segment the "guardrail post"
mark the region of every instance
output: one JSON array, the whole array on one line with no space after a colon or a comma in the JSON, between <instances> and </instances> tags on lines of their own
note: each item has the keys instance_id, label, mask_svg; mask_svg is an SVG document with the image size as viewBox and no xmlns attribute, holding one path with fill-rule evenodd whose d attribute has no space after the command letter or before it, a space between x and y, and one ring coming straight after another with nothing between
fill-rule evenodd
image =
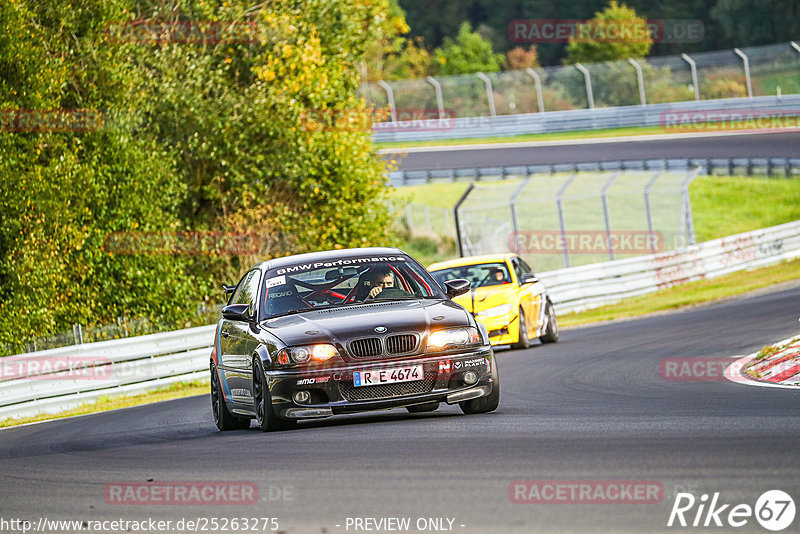
<instances>
[{"instance_id":1,"label":"guardrail post","mask_svg":"<svg viewBox=\"0 0 800 534\"><path fill-rule=\"evenodd\" d=\"M454 206L453 211L456 234L456 241L459 257L463 257L463 252L461 230L458 211L461 205L475 187L474 183L470 183L468 187Z\"/></svg>"},{"instance_id":2,"label":"guardrail post","mask_svg":"<svg viewBox=\"0 0 800 534\"><path fill-rule=\"evenodd\" d=\"M575 65L578 70L584 75L587 97L589 105L589 109L594 109L594 103L592 87L590 74L587 68L580 63L576 63Z\"/></svg>"},{"instance_id":3,"label":"guardrail post","mask_svg":"<svg viewBox=\"0 0 800 534\"><path fill-rule=\"evenodd\" d=\"M609 212L607 194L608 190L620 174L621 171L612 175L610 179L604 185L601 191L604 220L605 220L607 244L609 248L609 254L610 260L615 260L615 253L611 237L611 231L610 214Z\"/></svg>"},{"instance_id":4,"label":"guardrail post","mask_svg":"<svg viewBox=\"0 0 800 534\"><path fill-rule=\"evenodd\" d=\"M76 346L78 344L83 344L83 342L82 325L78 323L79 324L73 324L73 334Z\"/></svg>"},{"instance_id":5,"label":"guardrail post","mask_svg":"<svg viewBox=\"0 0 800 534\"><path fill-rule=\"evenodd\" d=\"M397 123L397 118L395 102L392 88L388 83L382 80L377 83L385 90L387 95L387 99L389 103L391 120L393 123Z\"/></svg>"},{"instance_id":6,"label":"guardrail post","mask_svg":"<svg viewBox=\"0 0 800 534\"><path fill-rule=\"evenodd\" d=\"M493 94L493 90L492 83L489 77L481 72L475 74L484 82L486 90L489 108L490 116L492 117L496 117L496 112Z\"/></svg>"},{"instance_id":7,"label":"guardrail post","mask_svg":"<svg viewBox=\"0 0 800 534\"><path fill-rule=\"evenodd\" d=\"M514 252L520 254L518 234L520 230L519 228L516 207L516 202L518 197L530 181L531 177L525 179L512 195L510 199L510 208L511 212L514 241Z\"/></svg>"},{"instance_id":8,"label":"guardrail post","mask_svg":"<svg viewBox=\"0 0 800 534\"><path fill-rule=\"evenodd\" d=\"M439 119L443 120L445 115L441 87L440 83L434 78L429 75L426 79L434 88L435 93L436 97Z\"/></svg>"},{"instance_id":9,"label":"guardrail post","mask_svg":"<svg viewBox=\"0 0 800 534\"><path fill-rule=\"evenodd\" d=\"M700 91L697 73L696 64L686 53L682 53L681 58L685 60L689 65L691 70L691 74L694 92L696 101L700 101Z\"/></svg>"},{"instance_id":10,"label":"guardrail post","mask_svg":"<svg viewBox=\"0 0 800 534\"><path fill-rule=\"evenodd\" d=\"M742 59L744 68L748 98L753 98L750 73L749 62L747 55L742 52L739 48L734 48L734 52Z\"/></svg>"},{"instance_id":11,"label":"guardrail post","mask_svg":"<svg viewBox=\"0 0 800 534\"><path fill-rule=\"evenodd\" d=\"M643 78L643 74L642 69L640 64L632 58L628 58L628 62L636 69L640 100L642 106L646 106L646 98Z\"/></svg>"},{"instance_id":12,"label":"guardrail post","mask_svg":"<svg viewBox=\"0 0 800 534\"><path fill-rule=\"evenodd\" d=\"M649 236L653 236L655 232L653 222L649 194L650 194L650 190L660 176L662 172L656 172L646 186L644 190L644 200L646 213L646 217ZM656 251L652 239L650 239L651 246L651 250L654 254Z\"/></svg>"},{"instance_id":13,"label":"guardrail post","mask_svg":"<svg viewBox=\"0 0 800 534\"><path fill-rule=\"evenodd\" d=\"M537 98L538 109L540 113L545 112L543 101L543 97L541 79L538 73L537 73L531 68L526 68L525 72L534 79Z\"/></svg>"},{"instance_id":14,"label":"guardrail post","mask_svg":"<svg viewBox=\"0 0 800 534\"><path fill-rule=\"evenodd\" d=\"M577 176L577 174L572 174L566 181L557 193L556 198L560 230L562 237L565 267L570 267L571 265L569 250L567 244L565 220L563 210L563 203L562 199L568 188Z\"/></svg>"}]
</instances>

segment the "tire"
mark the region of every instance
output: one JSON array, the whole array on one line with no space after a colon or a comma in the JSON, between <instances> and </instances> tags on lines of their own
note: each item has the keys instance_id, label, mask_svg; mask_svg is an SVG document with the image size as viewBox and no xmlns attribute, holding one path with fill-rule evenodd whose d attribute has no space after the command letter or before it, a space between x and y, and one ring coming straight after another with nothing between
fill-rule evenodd
<instances>
[{"instance_id":1,"label":"tire","mask_svg":"<svg viewBox=\"0 0 800 534\"><path fill-rule=\"evenodd\" d=\"M259 357L254 357L253 389L254 405L256 416L256 421L257 425L263 432L283 430L288 430L294 428L297 422L296 420L287 420L278 418L273 411L270 393L262 363Z\"/></svg>"},{"instance_id":2,"label":"tire","mask_svg":"<svg viewBox=\"0 0 800 534\"><path fill-rule=\"evenodd\" d=\"M547 321L546 328L544 334L540 336L541 343L554 343L558 341L559 337L559 330L556 317L552 303L548 300L546 305L545 314Z\"/></svg>"},{"instance_id":3,"label":"tire","mask_svg":"<svg viewBox=\"0 0 800 534\"><path fill-rule=\"evenodd\" d=\"M528 335L526 318L524 312L521 307L519 310L519 319L518 338L517 342L512 345L512 349L526 349L530 347L530 341Z\"/></svg>"},{"instance_id":4,"label":"tire","mask_svg":"<svg viewBox=\"0 0 800 534\"><path fill-rule=\"evenodd\" d=\"M221 389L218 374L215 365L211 364L210 370L211 372L211 393L212 411L215 424L220 431L239 430L245 429L250 427L250 419L237 417L230 413L225 402Z\"/></svg>"},{"instance_id":5,"label":"tire","mask_svg":"<svg viewBox=\"0 0 800 534\"><path fill-rule=\"evenodd\" d=\"M435 411L439 408L440 402L430 402L428 403L411 406L407 406L406 408L409 413L420 413L431 412Z\"/></svg>"},{"instance_id":6,"label":"tire","mask_svg":"<svg viewBox=\"0 0 800 534\"><path fill-rule=\"evenodd\" d=\"M494 379L492 391L488 396L486 396L459 403L459 406L463 413L468 415L472 414L487 413L496 410L499 404L500 398L500 387L499 376L495 363L495 368L493 374Z\"/></svg>"}]
</instances>

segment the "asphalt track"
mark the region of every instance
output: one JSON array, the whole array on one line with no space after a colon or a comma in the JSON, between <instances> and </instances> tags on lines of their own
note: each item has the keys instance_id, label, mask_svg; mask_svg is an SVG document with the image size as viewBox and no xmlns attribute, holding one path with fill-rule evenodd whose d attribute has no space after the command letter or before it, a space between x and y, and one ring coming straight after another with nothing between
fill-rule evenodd
<instances>
[{"instance_id":1,"label":"asphalt track","mask_svg":"<svg viewBox=\"0 0 800 534\"><path fill-rule=\"evenodd\" d=\"M402 157L399 169L405 171L463 168L572 163L631 160L677 158L733 158L800 157L800 131L790 131L779 133L736 133L732 135L709 134L698 136L639 136L636 140L617 138L613 142L600 139L519 143L520 146L497 144L480 145L481 148L448 147L424 148L417 151L411 150ZM403 153L403 149L384 149L384 158L389 158L387 151Z\"/></svg>"},{"instance_id":2,"label":"asphalt track","mask_svg":"<svg viewBox=\"0 0 800 534\"><path fill-rule=\"evenodd\" d=\"M431 414L413 415L397 410L304 423L296 431L264 434L254 429L221 433L213 426L207 395L0 431L0 519L41 517L89 520L126 518L277 517L282 532L301 533L357 532L346 528L347 517L409 517L415 533L417 518L454 518L452 532L472 533L697 531L693 528L665 527L677 490L720 495L720 503L753 505L764 490L785 490L800 505L800 391L745 386L727 381L693 382L664 380L658 368L664 358L686 357L713 358L750 353L771 342L797 333L800 310L800 287L793 286L679 312L584 328L563 330L560 343L497 354L503 394L499 410L492 414L465 416L452 406ZM247 506L109 505L104 499L104 487L111 482L146 481L250 481L259 485L261 502ZM516 480L647 480L662 483L664 498L656 504L514 504L509 499L509 485ZM752 517L743 528L711 528L717 532L765 532ZM786 532L798 532L797 517Z\"/></svg>"}]
</instances>

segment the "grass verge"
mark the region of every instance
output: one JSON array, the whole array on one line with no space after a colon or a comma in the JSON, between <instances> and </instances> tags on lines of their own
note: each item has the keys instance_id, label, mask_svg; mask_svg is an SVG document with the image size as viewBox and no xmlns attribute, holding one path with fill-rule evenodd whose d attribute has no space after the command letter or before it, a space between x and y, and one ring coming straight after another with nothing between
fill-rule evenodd
<instances>
[{"instance_id":1,"label":"grass verge","mask_svg":"<svg viewBox=\"0 0 800 534\"><path fill-rule=\"evenodd\" d=\"M86 403L78 407L55 414L44 414L16 419L10 418L0 420L0 428L20 425L30 423L100 412L185 397L209 394L209 381L196 380L189 382L181 382L136 395L112 396L102 396L96 402Z\"/></svg>"},{"instance_id":2,"label":"grass verge","mask_svg":"<svg viewBox=\"0 0 800 534\"><path fill-rule=\"evenodd\" d=\"M746 271L737 272L711 279L697 281L626 300L619 303L581 312L558 316L559 325L565 327L624 318L628 318L700 304L738 295L784 282L800 280L800 258L772 266Z\"/></svg>"}]
</instances>

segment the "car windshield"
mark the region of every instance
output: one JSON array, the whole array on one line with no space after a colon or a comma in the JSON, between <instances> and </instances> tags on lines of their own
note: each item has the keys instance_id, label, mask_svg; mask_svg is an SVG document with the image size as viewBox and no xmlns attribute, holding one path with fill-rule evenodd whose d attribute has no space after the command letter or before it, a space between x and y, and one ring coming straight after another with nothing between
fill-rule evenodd
<instances>
[{"instance_id":1,"label":"car windshield","mask_svg":"<svg viewBox=\"0 0 800 534\"><path fill-rule=\"evenodd\" d=\"M272 317L316 309L349 306L353 304L392 300L405 300L431 298L443 298L440 289L428 272L409 257L401 256L382 257L355 257L309 263L303 263L269 270L264 280L261 303L263 317Z\"/></svg>"},{"instance_id":2,"label":"car windshield","mask_svg":"<svg viewBox=\"0 0 800 534\"><path fill-rule=\"evenodd\" d=\"M506 264L501 262L495 263L486 263L447 268L439 270L433 271L431 273L438 283L443 286L445 281L455 279L466 279L470 281L472 288L495 285L510 284L511 280Z\"/></svg>"}]
</instances>

